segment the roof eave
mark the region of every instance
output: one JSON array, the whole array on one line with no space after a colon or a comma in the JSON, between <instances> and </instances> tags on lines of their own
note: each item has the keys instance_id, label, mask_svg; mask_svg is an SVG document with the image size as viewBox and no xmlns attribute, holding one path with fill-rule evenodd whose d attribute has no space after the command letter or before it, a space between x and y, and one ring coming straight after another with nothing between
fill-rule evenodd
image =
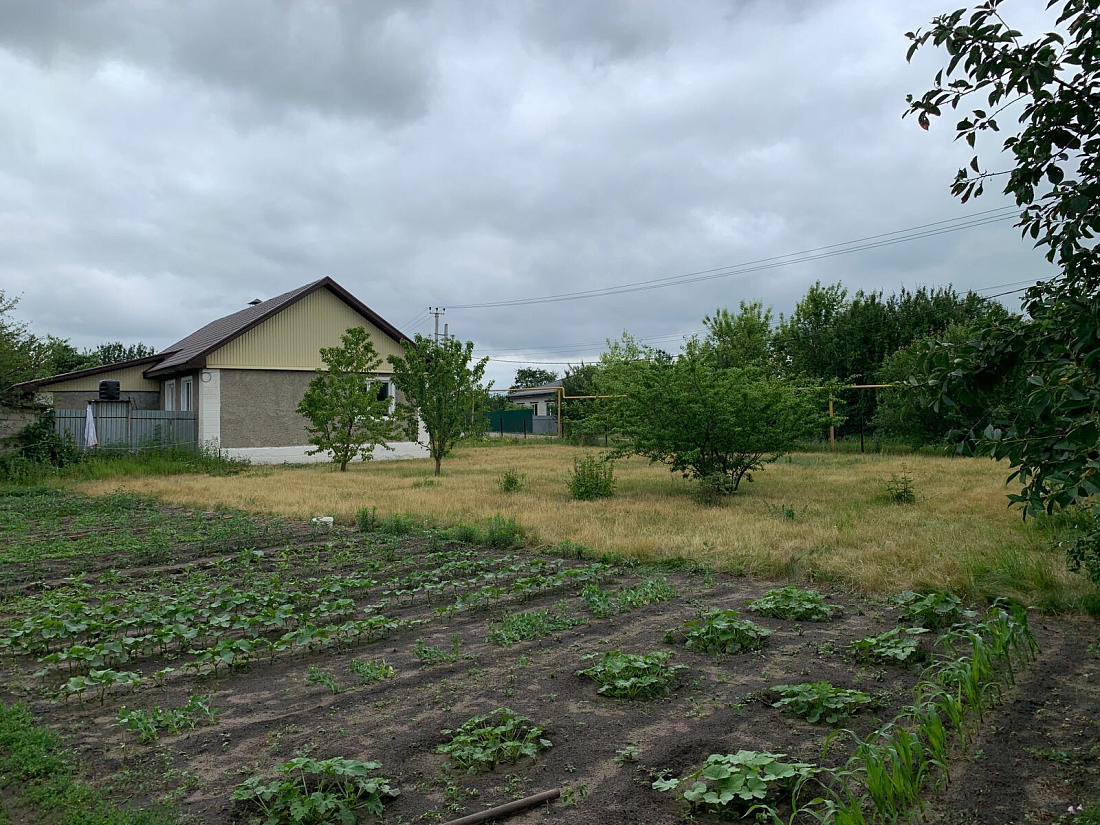
<instances>
[{"instance_id":1,"label":"roof eave","mask_svg":"<svg viewBox=\"0 0 1100 825\"><path fill-rule=\"evenodd\" d=\"M18 389L24 392L36 392L41 386L73 380L119 369L125 369L147 363L162 360L164 354L157 354L152 356L146 356L141 358L79 370L24 382L13 385L13 389ZM142 372L144 376L148 370Z\"/></svg>"}]
</instances>

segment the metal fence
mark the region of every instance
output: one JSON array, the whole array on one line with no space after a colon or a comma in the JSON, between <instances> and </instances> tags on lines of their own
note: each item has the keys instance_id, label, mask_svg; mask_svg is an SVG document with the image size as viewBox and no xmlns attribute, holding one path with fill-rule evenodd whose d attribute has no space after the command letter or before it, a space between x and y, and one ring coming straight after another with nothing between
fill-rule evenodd
<instances>
[{"instance_id":1,"label":"metal fence","mask_svg":"<svg viewBox=\"0 0 1100 825\"><path fill-rule=\"evenodd\" d=\"M197 414L193 412L132 409L129 402L92 402L98 447L137 450L149 447L180 446L197 449ZM55 426L60 435L71 438L74 444L81 449L85 448L86 410L57 410L55 416Z\"/></svg>"}]
</instances>

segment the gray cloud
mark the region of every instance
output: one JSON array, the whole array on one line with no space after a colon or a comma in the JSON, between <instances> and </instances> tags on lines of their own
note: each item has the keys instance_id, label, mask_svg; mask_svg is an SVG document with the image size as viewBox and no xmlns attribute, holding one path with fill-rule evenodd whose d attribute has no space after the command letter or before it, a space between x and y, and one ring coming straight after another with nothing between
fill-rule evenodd
<instances>
[{"instance_id":1,"label":"gray cloud","mask_svg":"<svg viewBox=\"0 0 1100 825\"><path fill-rule=\"evenodd\" d=\"M901 4L709 2L292 3L288 2L0 2L0 285L22 296L21 313L39 331L68 336L82 346L113 337L166 345L212 318L326 274L334 277L399 326L431 304L463 304L588 289L724 266L962 215L1002 202L959 207L947 192L954 169L970 159L944 123L926 134L900 117L905 93L923 88L937 67L933 55L906 66L904 32L943 10L937 0ZM688 332L718 306L759 298L785 312L815 279L889 291L922 283L982 287L1034 277L1046 267L1006 223L892 247L662 290L560 304L448 312L452 330L502 359L579 360L600 348L574 346L630 330L646 337ZM516 366L501 360L490 372L505 383Z\"/></svg>"}]
</instances>

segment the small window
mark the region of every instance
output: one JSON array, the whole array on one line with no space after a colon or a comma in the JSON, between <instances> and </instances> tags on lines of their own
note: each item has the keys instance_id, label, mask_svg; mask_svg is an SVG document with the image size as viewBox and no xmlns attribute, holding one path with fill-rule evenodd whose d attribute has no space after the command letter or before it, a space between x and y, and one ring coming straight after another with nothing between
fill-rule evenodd
<instances>
[{"instance_id":1,"label":"small window","mask_svg":"<svg viewBox=\"0 0 1100 825\"><path fill-rule=\"evenodd\" d=\"M181 411L193 411L193 378L189 376L181 379L180 408Z\"/></svg>"},{"instance_id":2,"label":"small window","mask_svg":"<svg viewBox=\"0 0 1100 825\"><path fill-rule=\"evenodd\" d=\"M176 380L172 379L164 382L163 386L164 390L164 409L167 411L174 411L176 408Z\"/></svg>"},{"instance_id":3,"label":"small window","mask_svg":"<svg viewBox=\"0 0 1100 825\"><path fill-rule=\"evenodd\" d=\"M390 396L390 386L389 382L378 382L377 399L379 401L387 400Z\"/></svg>"}]
</instances>

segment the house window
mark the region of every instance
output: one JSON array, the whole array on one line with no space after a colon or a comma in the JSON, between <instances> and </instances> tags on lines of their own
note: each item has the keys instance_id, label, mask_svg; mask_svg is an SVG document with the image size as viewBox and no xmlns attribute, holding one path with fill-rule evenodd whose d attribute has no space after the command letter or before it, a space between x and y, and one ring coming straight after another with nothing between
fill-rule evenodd
<instances>
[{"instance_id":1,"label":"house window","mask_svg":"<svg viewBox=\"0 0 1100 825\"><path fill-rule=\"evenodd\" d=\"M376 387L376 397L378 401L389 400L389 413L392 414L395 408L395 398L394 387L391 379L385 378L375 378L370 380Z\"/></svg>"},{"instance_id":2,"label":"house window","mask_svg":"<svg viewBox=\"0 0 1100 825\"><path fill-rule=\"evenodd\" d=\"M180 407L180 411L193 411L193 380L191 376L187 376L181 380Z\"/></svg>"},{"instance_id":3,"label":"house window","mask_svg":"<svg viewBox=\"0 0 1100 825\"><path fill-rule=\"evenodd\" d=\"M176 408L176 380L172 379L163 383L164 395L164 409L167 411L174 411Z\"/></svg>"}]
</instances>

